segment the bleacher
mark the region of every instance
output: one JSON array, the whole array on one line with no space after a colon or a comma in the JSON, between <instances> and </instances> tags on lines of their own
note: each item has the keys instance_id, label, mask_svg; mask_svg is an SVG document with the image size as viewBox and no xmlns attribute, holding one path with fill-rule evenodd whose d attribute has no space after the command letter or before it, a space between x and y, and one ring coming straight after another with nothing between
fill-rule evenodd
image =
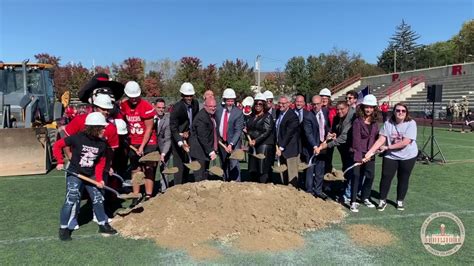
<instances>
[{"instance_id":1,"label":"bleacher","mask_svg":"<svg viewBox=\"0 0 474 266\"><path fill-rule=\"evenodd\" d=\"M411 85L414 86L424 80L426 86L419 91L414 93L407 90L406 98L404 101L409 107L410 111L422 117L426 110L431 110L433 104L427 102L427 86L433 84L439 84L443 85L442 98L442 103L435 103L435 118L442 117L445 115L445 109L450 100L456 100L459 102L463 96L467 96L470 101L471 109L474 99L474 63L459 64L395 73L360 78L360 85L355 88L357 92L369 86L370 92L380 100L387 96L397 93L406 93L404 92L397 92L397 88L399 89L406 86L411 80ZM336 97L334 101L344 100L345 93ZM344 91L344 88L339 88L340 93ZM395 102L390 101L392 107ZM346 85L349 82L344 81Z\"/></svg>"}]
</instances>

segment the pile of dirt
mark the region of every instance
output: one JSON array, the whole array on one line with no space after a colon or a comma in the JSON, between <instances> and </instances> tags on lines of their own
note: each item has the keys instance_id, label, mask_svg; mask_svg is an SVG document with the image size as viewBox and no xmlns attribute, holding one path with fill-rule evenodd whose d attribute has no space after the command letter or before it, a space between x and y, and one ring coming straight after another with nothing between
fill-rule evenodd
<instances>
[{"instance_id":1,"label":"pile of dirt","mask_svg":"<svg viewBox=\"0 0 474 266\"><path fill-rule=\"evenodd\" d=\"M289 187L278 185L251 183L242 183L214 181L206 181L197 183L190 183L170 188L167 192L144 203L143 212L131 214L122 218L115 218L113 224L121 235L137 239L154 239L158 245L173 249L185 249L193 258L204 259L219 256L219 250L214 247L212 242L216 240L225 245L230 245L246 252L277 251L296 249L304 245L304 240L301 235L304 231L324 228L333 223L339 223L345 217L345 212L341 206L333 202L317 199L305 192Z\"/></svg>"},{"instance_id":2,"label":"pile of dirt","mask_svg":"<svg viewBox=\"0 0 474 266\"><path fill-rule=\"evenodd\" d=\"M362 224L356 224L352 225L347 225L346 230L351 239L355 244L360 245L366 247L381 247L390 245L397 239L390 232L382 228L377 227L372 225Z\"/></svg>"}]
</instances>

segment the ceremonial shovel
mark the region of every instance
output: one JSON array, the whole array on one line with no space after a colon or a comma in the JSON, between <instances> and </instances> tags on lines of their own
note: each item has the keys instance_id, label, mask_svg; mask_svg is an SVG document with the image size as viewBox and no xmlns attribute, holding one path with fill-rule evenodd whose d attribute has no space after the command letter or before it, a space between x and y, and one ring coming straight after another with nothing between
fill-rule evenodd
<instances>
[{"instance_id":1,"label":"ceremonial shovel","mask_svg":"<svg viewBox=\"0 0 474 266\"><path fill-rule=\"evenodd\" d=\"M253 153L248 153L258 159L262 160L266 158L267 157L263 154L256 154L256 150L254 146L253 149ZM246 135L249 141L253 140L251 138L247 133Z\"/></svg>"},{"instance_id":2,"label":"ceremonial shovel","mask_svg":"<svg viewBox=\"0 0 474 266\"><path fill-rule=\"evenodd\" d=\"M103 188L113 193L117 196L117 198L123 199L140 198L143 196L140 194L128 193L130 194L121 194L114 189L105 185L104 184ZM77 177L83 180L93 184L97 186L100 186L100 183L95 180L81 174L67 170L68 169L63 169L64 171Z\"/></svg>"}]
</instances>

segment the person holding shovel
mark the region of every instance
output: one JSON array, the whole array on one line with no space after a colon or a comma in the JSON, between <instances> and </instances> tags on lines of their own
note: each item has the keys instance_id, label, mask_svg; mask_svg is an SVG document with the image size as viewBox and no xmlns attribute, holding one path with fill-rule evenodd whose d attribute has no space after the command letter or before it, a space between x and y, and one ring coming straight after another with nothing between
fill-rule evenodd
<instances>
[{"instance_id":1,"label":"person holding shovel","mask_svg":"<svg viewBox=\"0 0 474 266\"><path fill-rule=\"evenodd\" d=\"M193 172L196 182L208 179L208 172L210 161L214 161L217 157L218 141L218 129L215 114L217 106L215 98L209 96L204 103L204 108L199 111L194 120L191 128L190 145L190 157L198 161L201 166L199 170Z\"/></svg>"},{"instance_id":2,"label":"person holding shovel","mask_svg":"<svg viewBox=\"0 0 474 266\"><path fill-rule=\"evenodd\" d=\"M299 119L295 112L289 108L290 102L287 96L280 96L278 104L279 105L279 109L277 113L277 118L275 123L276 135L276 155L281 161L281 163L287 165L287 170L283 174L283 184L290 184L298 188L298 168L300 148L299 145L300 138L299 131L300 124Z\"/></svg>"},{"instance_id":3,"label":"person holding shovel","mask_svg":"<svg viewBox=\"0 0 474 266\"><path fill-rule=\"evenodd\" d=\"M397 174L398 181L397 188L397 209L401 211L405 209L404 200L408 190L409 178L416 162L418 154L418 148L416 143L417 129L416 122L410 117L407 106L402 103L398 103L394 106L391 118L385 122L379 133L379 137L363 158L363 162L367 162L371 160L372 155L378 150L384 152L382 164L382 175L380 183L380 200L377 209L383 212L387 205L387 198L393 177Z\"/></svg>"},{"instance_id":4,"label":"person holding shovel","mask_svg":"<svg viewBox=\"0 0 474 266\"><path fill-rule=\"evenodd\" d=\"M252 111L246 125L246 129L248 136L250 149L254 151L254 154L264 154L266 158L262 159L253 156L249 156L248 168L251 181L262 183L267 183L271 181L271 173L275 155L274 128L274 120L272 115L268 111L267 98L261 93L257 93L254 99L254 103Z\"/></svg>"},{"instance_id":5,"label":"person holding shovel","mask_svg":"<svg viewBox=\"0 0 474 266\"><path fill-rule=\"evenodd\" d=\"M179 170L175 175L171 185L182 184L189 182L189 169L183 164L189 161L187 153L190 151L188 142L191 130L190 132L193 121L199 110L199 105L198 101L194 99L195 91L193 86L190 82L185 82L180 86L181 100L175 103L170 114L170 127L172 143L173 163Z\"/></svg>"},{"instance_id":6,"label":"person holding shovel","mask_svg":"<svg viewBox=\"0 0 474 266\"><path fill-rule=\"evenodd\" d=\"M80 207L81 194L84 186L92 200L93 209L98 221L100 233L105 234L112 235L118 232L108 224L108 218L104 209L104 198L99 189L103 187L104 183L103 178L103 173L105 165L105 153L107 145L103 139L105 128L108 124L103 115L99 112L93 112L86 117L85 125L85 129L77 134L57 141L53 147L53 154L57 162L56 170L64 170L64 159L62 153L62 149L67 146L72 148L72 156L67 170L90 177L95 176L95 179L98 183L98 187L84 182L73 174L67 174L66 179L66 195L64 203L60 213L60 220L59 239L65 241L71 240L71 233L74 228L70 228L70 221L77 220L77 213L74 209Z\"/></svg>"},{"instance_id":7,"label":"person holding shovel","mask_svg":"<svg viewBox=\"0 0 474 266\"><path fill-rule=\"evenodd\" d=\"M164 98L159 98L155 101L154 106L157 114L155 117L155 123L156 132L158 143L158 148L161 155L160 159L161 163L159 168L161 176L161 186L160 191L163 193L168 187L168 183L166 177L163 173L166 165L170 158L171 148L171 139L170 122L170 118L169 114L165 113L166 104Z\"/></svg>"},{"instance_id":8,"label":"person holding shovel","mask_svg":"<svg viewBox=\"0 0 474 266\"><path fill-rule=\"evenodd\" d=\"M312 111L307 113L304 117L304 133L307 144L303 146L303 153L306 154L307 162L311 166L306 170L305 183L306 191L316 197L326 200L327 196L323 191L323 180L325 172L325 166L326 156L325 152L320 154L318 148L324 141L329 131L329 122L327 109L323 109L321 96L316 95L312 97ZM314 154L313 163L309 160Z\"/></svg>"},{"instance_id":9,"label":"person holding shovel","mask_svg":"<svg viewBox=\"0 0 474 266\"><path fill-rule=\"evenodd\" d=\"M244 126L244 116L242 110L241 110L235 106L236 94L234 90L230 88L224 90L222 98L224 102L224 105L217 108L216 115L216 119L220 137L223 141L218 150L221 161L221 166L224 171L224 181L241 181L239 160L231 159L229 158L231 153L235 150L241 148L241 136Z\"/></svg>"},{"instance_id":10,"label":"person holding shovel","mask_svg":"<svg viewBox=\"0 0 474 266\"><path fill-rule=\"evenodd\" d=\"M152 196L154 184L156 168L156 162L152 162L138 163L139 157L157 150L157 141L156 134L153 134L154 128L153 119L156 113L154 107L147 101L141 98L141 89L138 83L134 81L129 81L125 86L125 94L127 95L128 99L122 102L120 107L121 111L127 122L130 137L131 149L134 150L130 159L132 167L132 178L133 180L133 175L139 172L143 172L145 176L145 200L149 200ZM140 184L134 183L133 186L133 193L137 194L140 193ZM139 199L134 199L132 203L132 207L138 204Z\"/></svg>"},{"instance_id":11,"label":"person holding shovel","mask_svg":"<svg viewBox=\"0 0 474 266\"><path fill-rule=\"evenodd\" d=\"M377 101L375 95L369 94L364 97L359 109L357 111L357 116L352 126L352 149L354 153L354 163L362 163L363 159L367 153L368 149L374 144L378 136L378 127L377 122L378 114ZM374 178L375 166L375 159L373 158L368 161L360 165L353 168L353 176L351 192L351 201L350 210L353 212L358 212L359 203L356 202L358 191L361 190L361 200L366 207L373 208L376 206L370 201L370 195Z\"/></svg>"}]
</instances>

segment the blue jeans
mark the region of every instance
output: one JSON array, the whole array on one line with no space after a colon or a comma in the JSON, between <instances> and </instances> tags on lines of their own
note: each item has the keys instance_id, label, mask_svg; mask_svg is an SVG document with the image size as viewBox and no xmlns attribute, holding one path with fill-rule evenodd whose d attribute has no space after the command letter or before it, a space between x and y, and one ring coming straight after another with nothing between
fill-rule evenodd
<instances>
[{"instance_id":1,"label":"blue jeans","mask_svg":"<svg viewBox=\"0 0 474 266\"><path fill-rule=\"evenodd\" d=\"M84 182L80 179L73 175L68 174L66 178L66 198L60 213L60 227L65 228L74 229L75 224L77 220L78 209L80 205L81 193L84 187L87 191L92 201L93 206L93 210L97 218L100 225L107 223L108 218L105 213L103 202L104 202L104 198L102 194L98 188L90 184Z\"/></svg>"}]
</instances>

